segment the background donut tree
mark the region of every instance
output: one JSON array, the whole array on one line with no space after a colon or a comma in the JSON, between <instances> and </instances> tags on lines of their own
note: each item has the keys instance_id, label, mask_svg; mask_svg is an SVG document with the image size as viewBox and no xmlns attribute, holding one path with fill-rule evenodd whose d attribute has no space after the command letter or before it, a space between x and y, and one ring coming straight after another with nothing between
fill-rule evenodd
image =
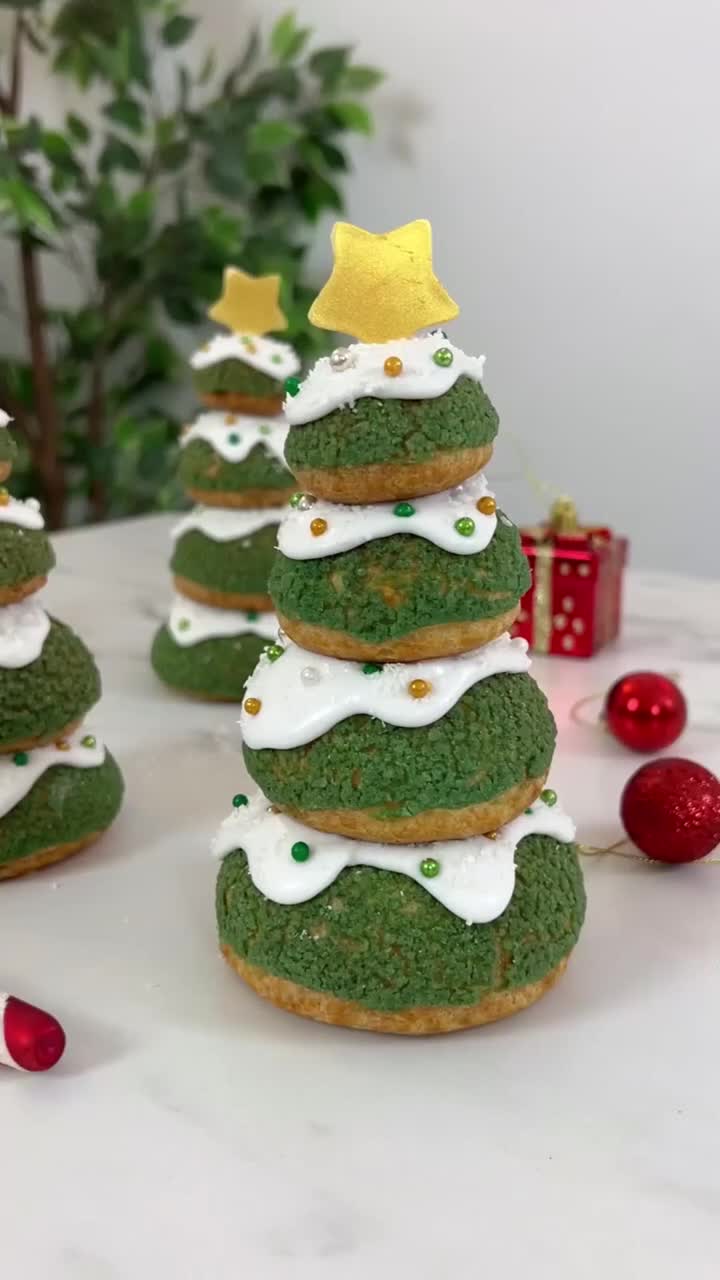
<instances>
[{"instance_id":1,"label":"background donut tree","mask_svg":"<svg viewBox=\"0 0 720 1280\"><path fill-rule=\"evenodd\" d=\"M350 47L316 48L311 31L288 13L276 23L266 43L253 31L239 56L220 70L214 50L202 54L197 19L175 0L27 0L9 5L0 0L0 14L7 9L7 57L0 88L0 227L17 251L21 297L20 315L6 307L6 331L0 345L17 350L17 328L24 330L24 356L0 355L0 401L12 415L23 447L18 467L18 489L39 493L52 528L74 519L132 513L171 502L177 422L167 403L178 364L171 328L200 322L229 260L256 274L281 273L290 342L307 355L317 341L306 320L310 293L302 283L307 229L324 209L341 209L347 132L371 133L371 117L359 98L383 77L376 69L355 64ZM47 79L53 72L65 81L72 108L49 127L35 115L24 85L30 72ZM61 306L49 305L45 278L50 256L68 272Z\"/></svg>"}]
</instances>

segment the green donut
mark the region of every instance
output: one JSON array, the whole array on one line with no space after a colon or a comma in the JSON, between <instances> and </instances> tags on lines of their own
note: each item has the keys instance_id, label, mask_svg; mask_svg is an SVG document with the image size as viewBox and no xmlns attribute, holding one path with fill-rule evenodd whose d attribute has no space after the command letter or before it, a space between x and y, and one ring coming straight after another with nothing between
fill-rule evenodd
<instances>
[{"instance_id":1,"label":"green donut","mask_svg":"<svg viewBox=\"0 0 720 1280\"><path fill-rule=\"evenodd\" d=\"M241 462L231 463L218 454L206 440L194 439L180 451L179 479L185 489L212 492L240 493L250 489L290 489L293 484L293 477L280 461L260 444L255 445Z\"/></svg>"},{"instance_id":2,"label":"green donut","mask_svg":"<svg viewBox=\"0 0 720 1280\"><path fill-rule=\"evenodd\" d=\"M236 358L229 358L192 371L192 381L195 390L199 395L233 393L256 397L278 396L282 397L284 393L283 383L276 380Z\"/></svg>"},{"instance_id":3,"label":"green donut","mask_svg":"<svg viewBox=\"0 0 720 1280\"><path fill-rule=\"evenodd\" d=\"M275 547L278 526L276 522L263 527L247 537L226 541L215 541L197 529L186 532L177 540L171 562L171 569L174 574L213 590L245 594L267 593L267 583ZM274 516L273 509L268 512Z\"/></svg>"},{"instance_id":4,"label":"green donut","mask_svg":"<svg viewBox=\"0 0 720 1280\"><path fill-rule=\"evenodd\" d=\"M10 431L5 428L0 428L0 464L14 463L18 451L16 443Z\"/></svg>"},{"instance_id":5,"label":"green donut","mask_svg":"<svg viewBox=\"0 0 720 1280\"><path fill-rule=\"evenodd\" d=\"M451 452L488 445L494 440L498 429L498 415L481 385L468 377L461 377L445 395L436 398L411 400L366 398L359 399L353 407L343 406L314 422L291 428L285 448L285 458L291 470L349 468L388 462L409 463L427 462L439 452Z\"/></svg>"},{"instance_id":6,"label":"green donut","mask_svg":"<svg viewBox=\"0 0 720 1280\"><path fill-rule=\"evenodd\" d=\"M57 845L69 844L106 829L114 820L121 806L124 784L118 765L110 753L106 752L105 760L99 767L77 768L64 765L53 766L40 777L26 796L0 820L0 866L4 865Z\"/></svg>"},{"instance_id":7,"label":"green donut","mask_svg":"<svg viewBox=\"0 0 720 1280\"><path fill-rule=\"evenodd\" d=\"M278 553L274 561L269 585L275 608L287 618L350 634L365 643L376 644L403 637L423 627L493 618L513 608L530 586L530 574L517 529L499 520L493 539L484 551L469 556L455 555L413 535L400 534L382 538L340 554L319 559L294 560Z\"/></svg>"},{"instance_id":8,"label":"green donut","mask_svg":"<svg viewBox=\"0 0 720 1280\"><path fill-rule=\"evenodd\" d=\"M443 718L423 728L396 728L368 715L350 717L307 745L289 749L252 749L243 743L246 768L270 802L296 811L373 809L383 821L411 817L431 809L458 809L491 801L517 785L545 774L552 759L556 729L544 695L529 674L494 674L474 685Z\"/></svg>"},{"instance_id":9,"label":"green donut","mask_svg":"<svg viewBox=\"0 0 720 1280\"><path fill-rule=\"evenodd\" d=\"M45 530L26 529L18 525L0 522L0 588L10 588L47 574L55 565L55 555Z\"/></svg>"},{"instance_id":10,"label":"green donut","mask_svg":"<svg viewBox=\"0 0 720 1280\"><path fill-rule=\"evenodd\" d=\"M167 627L163 626L157 632L152 646L151 659L155 671L165 683L181 691L219 701L242 701L245 682L254 669L267 640L252 633L246 633L233 637L211 638L190 646L179 646Z\"/></svg>"},{"instance_id":11,"label":"green donut","mask_svg":"<svg viewBox=\"0 0 720 1280\"><path fill-rule=\"evenodd\" d=\"M585 896L576 848L545 836L530 835L518 844L516 882L512 900L500 918L488 924L470 926L447 910L409 876L365 867L345 869L327 889L306 903L284 907L268 900L252 885L244 852L237 850L224 859L218 878L216 903L220 939L246 961L275 976L377 1011L392 1012L428 1006L473 1005L492 992L508 991L543 979L570 953L577 939L585 912Z\"/></svg>"},{"instance_id":12,"label":"green donut","mask_svg":"<svg viewBox=\"0 0 720 1280\"><path fill-rule=\"evenodd\" d=\"M65 623L53 618L40 656L25 667L0 667L0 751L6 751L16 743L51 737L82 718L100 698L100 676L93 657L81 640Z\"/></svg>"}]
</instances>

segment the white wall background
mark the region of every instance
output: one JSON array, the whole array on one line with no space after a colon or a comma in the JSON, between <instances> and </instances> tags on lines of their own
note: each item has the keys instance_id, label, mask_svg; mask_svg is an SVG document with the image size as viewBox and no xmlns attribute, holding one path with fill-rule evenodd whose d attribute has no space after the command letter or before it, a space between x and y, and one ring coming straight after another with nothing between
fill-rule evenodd
<instances>
[{"instance_id":1,"label":"white wall background","mask_svg":"<svg viewBox=\"0 0 720 1280\"><path fill-rule=\"evenodd\" d=\"M588 522L607 521L632 538L634 564L717 576L720 425L717 354L720 337L720 2L714 0L325 0L296 0L300 20L314 25L324 43L355 43L359 59L385 67L389 81L375 96L377 138L355 146L356 170L348 186L348 217L371 230L386 230L419 215L433 220L436 270L462 309L452 335L469 350L488 353L487 386L502 416L501 442L490 473L503 503L517 519L535 518L543 508L522 473L525 463L513 441L520 441L532 471L554 490L571 492ZM269 24L291 0L204 0L202 35L229 52L243 41L253 15ZM320 283L330 263L326 226L321 227L313 261Z\"/></svg>"},{"instance_id":2,"label":"white wall background","mask_svg":"<svg viewBox=\"0 0 720 1280\"><path fill-rule=\"evenodd\" d=\"M589 521L607 521L632 537L634 563L718 576L718 483L720 479L720 138L720 5L717 0L344 0L299 0L298 13L333 43L355 42L362 59L386 67L390 78L377 95L378 136L356 150L357 169L349 187L348 217L372 230L385 230L419 215L433 220L437 272L462 309L452 334L469 349L488 353L487 386L497 405L506 437L491 471L503 503L518 517L536 516L542 508L520 473L521 461L507 434L520 438L534 472L556 489L569 491ZM207 24L228 39L231 6L219 0L206 0ZM330 257L323 245L317 258L324 269Z\"/></svg>"}]
</instances>

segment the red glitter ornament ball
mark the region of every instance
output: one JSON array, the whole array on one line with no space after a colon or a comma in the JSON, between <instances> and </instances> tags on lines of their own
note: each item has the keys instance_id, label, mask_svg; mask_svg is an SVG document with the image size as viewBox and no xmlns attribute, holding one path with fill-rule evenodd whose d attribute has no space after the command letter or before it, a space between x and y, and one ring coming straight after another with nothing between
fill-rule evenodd
<instances>
[{"instance_id":1,"label":"red glitter ornament ball","mask_svg":"<svg viewBox=\"0 0 720 1280\"><path fill-rule=\"evenodd\" d=\"M65 1049L65 1034L60 1024L52 1015L13 996L7 996L0 1027L0 1059L25 1071L36 1072L48 1070L58 1062Z\"/></svg>"},{"instance_id":2,"label":"red glitter ornament ball","mask_svg":"<svg viewBox=\"0 0 720 1280\"><path fill-rule=\"evenodd\" d=\"M630 839L651 859L672 863L690 862L706 856L720 843L720 782L716 776L698 763L679 757L667 757L651 761L641 767L631 776L622 793L620 809L622 822Z\"/></svg>"},{"instance_id":3,"label":"red glitter ornament ball","mask_svg":"<svg viewBox=\"0 0 720 1280\"><path fill-rule=\"evenodd\" d=\"M611 687L605 701L604 718L610 731L624 745L638 752L656 752L674 743L683 731L687 718L687 705L682 692L672 680L656 672L641 671L629 673L621 678Z\"/></svg>"}]
</instances>

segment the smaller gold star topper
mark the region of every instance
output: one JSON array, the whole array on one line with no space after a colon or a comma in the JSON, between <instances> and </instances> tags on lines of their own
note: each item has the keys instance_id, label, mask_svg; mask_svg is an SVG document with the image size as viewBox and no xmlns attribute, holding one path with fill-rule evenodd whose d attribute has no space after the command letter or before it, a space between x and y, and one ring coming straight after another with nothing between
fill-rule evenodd
<instances>
[{"instance_id":1,"label":"smaller gold star topper","mask_svg":"<svg viewBox=\"0 0 720 1280\"><path fill-rule=\"evenodd\" d=\"M278 274L254 277L233 266L229 266L224 270L222 295L208 311L209 317L234 333L243 333L255 336L261 336L271 331L277 331L287 328L287 320L279 305L278 298L281 280Z\"/></svg>"},{"instance_id":2,"label":"smaller gold star topper","mask_svg":"<svg viewBox=\"0 0 720 1280\"><path fill-rule=\"evenodd\" d=\"M458 315L459 309L432 271L431 225L426 219L419 219L386 233L374 234L348 223L336 222L332 234L334 264L331 276L310 308L309 318L316 326L349 334L364 342L380 343L413 335L420 329L449 320Z\"/></svg>"}]
</instances>

